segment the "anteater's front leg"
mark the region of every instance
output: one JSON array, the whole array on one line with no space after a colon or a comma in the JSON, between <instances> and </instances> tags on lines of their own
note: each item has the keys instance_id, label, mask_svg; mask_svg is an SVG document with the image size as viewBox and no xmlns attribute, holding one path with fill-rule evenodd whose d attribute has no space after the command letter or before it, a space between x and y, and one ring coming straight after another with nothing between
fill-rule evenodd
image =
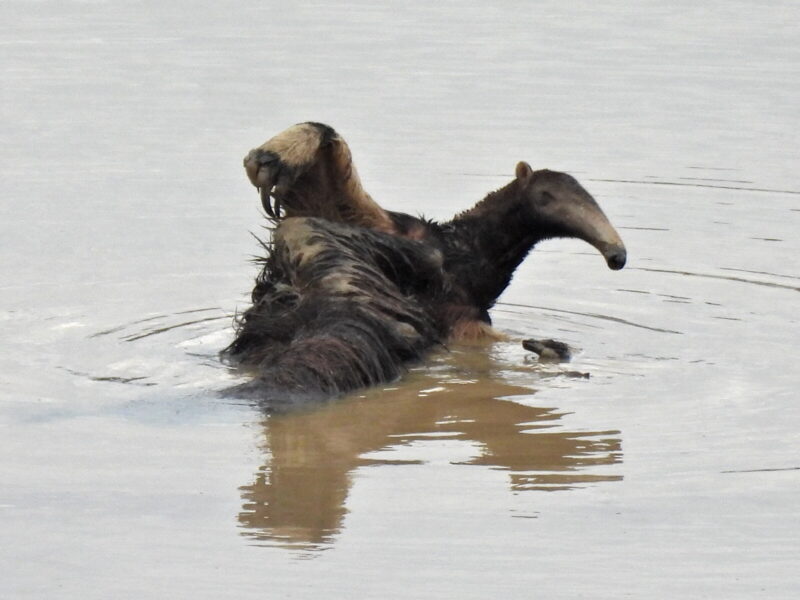
<instances>
[{"instance_id":1,"label":"anteater's front leg","mask_svg":"<svg viewBox=\"0 0 800 600\"><path fill-rule=\"evenodd\" d=\"M536 353L541 361L554 362L565 362L571 360L571 348L565 343L550 339L538 340L530 338L522 341L523 348L529 351Z\"/></svg>"},{"instance_id":2,"label":"anteater's front leg","mask_svg":"<svg viewBox=\"0 0 800 600\"><path fill-rule=\"evenodd\" d=\"M355 168L348 145L330 126L309 122L292 126L248 153L243 162L249 179L259 190L264 209L272 220L278 221L288 217L320 217L331 221L370 228L388 233L395 233L393 220L365 191Z\"/></svg>"}]
</instances>

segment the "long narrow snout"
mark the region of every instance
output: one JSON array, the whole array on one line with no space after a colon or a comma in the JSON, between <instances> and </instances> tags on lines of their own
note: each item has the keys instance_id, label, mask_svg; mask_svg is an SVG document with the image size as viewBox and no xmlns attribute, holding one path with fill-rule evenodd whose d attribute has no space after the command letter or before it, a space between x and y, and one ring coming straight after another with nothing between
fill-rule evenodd
<instances>
[{"instance_id":1,"label":"long narrow snout","mask_svg":"<svg viewBox=\"0 0 800 600\"><path fill-rule=\"evenodd\" d=\"M583 222L579 223L580 237L592 245L601 253L610 269L619 270L625 266L627 259L627 252L624 243L616 230L599 207L595 202L589 211L583 211L585 216Z\"/></svg>"},{"instance_id":2,"label":"long narrow snout","mask_svg":"<svg viewBox=\"0 0 800 600\"><path fill-rule=\"evenodd\" d=\"M592 245L601 253L610 269L619 270L625 266L627 259L627 251L620 236L594 198L573 178L566 174L544 170L537 173L534 186L539 188L539 193L544 198L550 198L539 209L547 218L554 230L561 232L560 236L580 238Z\"/></svg>"}]
</instances>

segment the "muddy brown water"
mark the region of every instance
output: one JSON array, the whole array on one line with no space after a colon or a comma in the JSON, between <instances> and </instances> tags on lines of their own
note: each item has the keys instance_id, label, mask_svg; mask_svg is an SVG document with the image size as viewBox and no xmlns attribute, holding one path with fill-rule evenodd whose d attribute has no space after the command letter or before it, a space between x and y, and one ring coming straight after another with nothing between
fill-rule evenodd
<instances>
[{"instance_id":1,"label":"muddy brown water","mask_svg":"<svg viewBox=\"0 0 800 600\"><path fill-rule=\"evenodd\" d=\"M0 5L0 67L3 71L0 227L0 598L621 598L796 598L800 588L800 455L797 363L800 216L797 7L794 3L552 3L331 4L287 6L195 3L11 2ZM368 190L387 208L445 219L509 180L517 160L573 173L597 199L628 244L629 264L612 273L593 249L574 241L546 241L528 258L491 314L512 341L442 349L400 381L303 413L266 417L254 407L217 393L243 377L220 363L216 354L231 339L233 315L246 307L262 220L240 162L246 151L289 124L309 119L330 123L348 139ZM568 364L538 364L517 342L524 337L555 337L579 349Z\"/></svg>"}]
</instances>

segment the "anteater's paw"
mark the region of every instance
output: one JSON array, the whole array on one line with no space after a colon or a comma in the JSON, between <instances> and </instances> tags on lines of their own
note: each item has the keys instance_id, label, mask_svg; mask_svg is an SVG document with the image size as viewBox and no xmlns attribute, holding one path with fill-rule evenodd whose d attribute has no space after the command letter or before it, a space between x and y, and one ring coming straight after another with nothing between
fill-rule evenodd
<instances>
[{"instance_id":1,"label":"anteater's paw","mask_svg":"<svg viewBox=\"0 0 800 600\"><path fill-rule=\"evenodd\" d=\"M550 339L543 340L527 339L522 342L523 348L538 355L540 361L553 362L565 362L571 360L571 349L567 344Z\"/></svg>"},{"instance_id":2,"label":"anteater's paw","mask_svg":"<svg viewBox=\"0 0 800 600\"><path fill-rule=\"evenodd\" d=\"M336 134L334 130L323 124L310 122L292 126L251 151L244 159L244 166L251 182L259 190L263 207L269 216L276 219L280 217L281 203L288 194L299 177L313 167L319 159L319 150L328 145Z\"/></svg>"}]
</instances>

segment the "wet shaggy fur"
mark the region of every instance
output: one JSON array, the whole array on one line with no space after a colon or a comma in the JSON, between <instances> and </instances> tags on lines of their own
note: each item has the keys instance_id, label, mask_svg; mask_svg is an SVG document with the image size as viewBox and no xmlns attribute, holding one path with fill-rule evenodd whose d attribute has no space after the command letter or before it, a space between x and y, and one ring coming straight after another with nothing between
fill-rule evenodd
<instances>
[{"instance_id":1,"label":"wet shaggy fur","mask_svg":"<svg viewBox=\"0 0 800 600\"><path fill-rule=\"evenodd\" d=\"M297 404L392 380L400 376L406 363L420 359L429 348L444 339L446 332L435 316L437 306L445 296L441 254L428 245L366 229L314 218L293 218L285 221L276 229L252 294L252 305L241 317L237 337L226 352L229 357L244 365L256 367L260 373L255 380L237 389L237 393L256 397L272 404Z\"/></svg>"},{"instance_id":2,"label":"wet shaggy fur","mask_svg":"<svg viewBox=\"0 0 800 600\"><path fill-rule=\"evenodd\" d=\"M430 348L450 340L495 339L501 336L490 327L489 310L509 283L515 269L539 241L554 237L576 237L596 246L613 270L625 264L625 246L593 198L570 175L547 170L533 171L527 163L518 163L514 180L444 224L382 209L363 189L346 143L331 127L317 123L303 123L285 131L249 153L243 162L248 176L260 192L263 206L275 227L252 296L252 304L239 319L236 338L224 353L231 361L256 370L255 380L237 388L234 393L255 398L266 408L278 409L320 400L352 390L397 379L409 362L420 360Z\"/></svg>"}]
</instances>

